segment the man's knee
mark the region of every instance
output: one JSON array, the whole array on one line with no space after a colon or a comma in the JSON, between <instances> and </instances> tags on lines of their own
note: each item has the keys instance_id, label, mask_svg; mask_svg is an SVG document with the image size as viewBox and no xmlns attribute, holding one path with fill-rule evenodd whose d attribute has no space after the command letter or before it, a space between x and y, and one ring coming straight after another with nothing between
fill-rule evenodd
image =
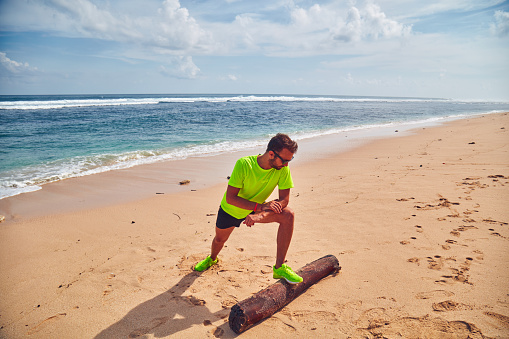
<instances>
[{"instance_id":1,"label":"man's knee","mask_svg":"<svg viewBox=\"0 0 509 339\"><path fill-rule=\"evenodd\" d=\"M217 243L218 244L224 244L228 239L228 237L221 237L216 235L214 239L213 238L213 242Z\"/></svg>"},{"instance_id":2,"label":"man's knee","mask_svg":"<svg viewBox=\"0 0 509 339\"><path fill-rule=\"evenodd\" d=\"M233 230L225 229L216 229L216 234L213 240L213 241L217 243L224 244L228 239L230 235Z\"/></svg>"},{"instance_id":3,"label":"man's knee","mask_svg":"<svg viewBox=\"0 0 509 339\"><path fill-rule=\"evenodd\" d=\"M289 207L287 206L283 211L281 214L282 221L287 222L289 222L293 224L295 216L295 214L293 210Z\"/></svg>"}]
</instances>

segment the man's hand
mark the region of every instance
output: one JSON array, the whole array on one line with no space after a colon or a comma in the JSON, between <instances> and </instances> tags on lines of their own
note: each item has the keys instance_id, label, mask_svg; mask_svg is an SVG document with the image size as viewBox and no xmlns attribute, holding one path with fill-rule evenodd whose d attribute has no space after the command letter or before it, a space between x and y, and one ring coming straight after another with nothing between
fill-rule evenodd
<instances>
[{"instance_id":1,"label":"man's hand","mask_svg":"<svg viewBox=\"0 0 509 339\"><path fill-rule=\"evenodd\" d=\"M244 223L249 227L250 227L260 220L261 215L257 214L249 214L245 219L243 222Z\"/></svg>"},{"instance_id":2,"label":"man's hand","mask_svg":"<svg viewBox=\"0 0 509 339\"><path fill-rule=\"evenodd\" d=\"M254 214L249 214L243 222L245 224L249 227L250 227L261 220L269 214L271 212L279 214L282 213L283 209L285 208L283 204L277 199L260 205L261 212L257 212Z\"/></svg>"},{"instance_id":3,"label":"man's hand","mask_svg":"<svg viewBox=\"0 0 509 339\"><path fill-rule=\"evenodd\" d=\"M262 205L262 210L265 211L272 211L279 214L280 212L281 214L284 208L282 204L277 199L272 201L271 201Z\"/></svg>"}]
</instances>

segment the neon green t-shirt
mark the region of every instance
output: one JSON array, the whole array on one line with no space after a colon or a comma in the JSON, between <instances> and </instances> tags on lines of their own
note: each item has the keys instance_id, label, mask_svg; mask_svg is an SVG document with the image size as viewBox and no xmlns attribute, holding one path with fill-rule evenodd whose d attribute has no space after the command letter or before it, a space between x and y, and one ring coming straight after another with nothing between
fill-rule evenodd
<instances>
[{"instance_id":1,"label":"neon green t-shirt","mask_svg":"<svg viewBox=\"0 0 509 339\"><path fill-rule=\"evenodd\" d=\"M236 163L227 185L229 185L240 189L238 196L257 203L263 203L272 193L277 185L281 190L293 188L293 182L289 167L286 166L279 170L273 168L268 170L261 168L257 161L257 155L252 156L247 156L239 159ZM221 202L221 206L223 210L232 216L238 219L243 219L253 211L247 210L231 205L226 202L226 192Z\"/></svg>"}]
</instances>

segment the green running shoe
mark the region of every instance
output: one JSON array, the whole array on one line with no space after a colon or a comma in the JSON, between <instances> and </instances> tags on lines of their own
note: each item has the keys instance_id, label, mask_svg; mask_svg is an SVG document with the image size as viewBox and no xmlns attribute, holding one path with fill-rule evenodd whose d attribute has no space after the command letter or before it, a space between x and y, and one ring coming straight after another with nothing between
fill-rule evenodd
<instances>
[{"instance_id":1,"label":"green running shoe","mask_svg":"<svg viewBox=\"0 0 509 339\"><path fill-rule=\"evenodd\" d=\"M218 261L217 257L216 260L212 260L210 256L207 257L207 258L197 264L194 268L194 270L201 272L207 269L218 262Z\"/></svg>"},{"instance_id":2,"label":"green running shoe","mask_svg":"<svg viewBox=\"0 0 509 339\"><path fill-rule=\"evenodd\" d=\"M285 279L288 283L293 284L297 284L303 281L303 278L296 274L290 267L285 264L283 264L280 268L276 269L274 265L273 268L273 278L276 279L281 279L281 278Z\"/></svg>"}]
</instances>

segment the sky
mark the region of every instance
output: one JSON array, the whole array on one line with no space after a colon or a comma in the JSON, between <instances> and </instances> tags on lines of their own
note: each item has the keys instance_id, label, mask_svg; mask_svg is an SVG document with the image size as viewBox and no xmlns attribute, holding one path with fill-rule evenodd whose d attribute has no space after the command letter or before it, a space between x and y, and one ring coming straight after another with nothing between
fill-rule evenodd
<instances>
[{"instance_id":1,"label":"sky","mask_svg":"<svg viewBox=\"0 0 509 339\"><path fill-rule=\"evenodd\" d=\"M0 95L65 94L172 94L195 93L347 95L446 98L465 100L509 100L509 1L493 0L343 0L339 1L273 0L0 0Z\"/></svg>"}]
</instances>

